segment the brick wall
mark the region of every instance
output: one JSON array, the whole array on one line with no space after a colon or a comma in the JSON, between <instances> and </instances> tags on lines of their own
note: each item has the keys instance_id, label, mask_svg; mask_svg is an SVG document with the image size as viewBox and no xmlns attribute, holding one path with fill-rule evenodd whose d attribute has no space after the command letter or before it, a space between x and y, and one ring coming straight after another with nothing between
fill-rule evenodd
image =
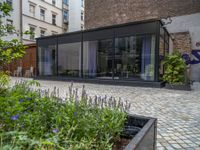
<instances>
[{"instance_id":1,"label":"brick wall","mask_svg":"<svg viewBox=\"0 0 200 150\"><path fill-rule=\"evenodd\" d=\"M191 40L189 32L183 32L179 33L171 34L174 38L173 42L174 46L173 44L174 49L178 50L182 53L185 54L189 54L190 56L191 52Z\"/></svg>"},{"instance_id":2,"label":"brick wall","mask_svg":"<svg viewBox=\"0 0 200 150\"><path fill-rule=\"evenodd\" d=\"M23 58L18 60L14 61L8 65L6 66L4 70L8 70L11 74L12 76L14 72L15 69L16 71L17 67L22 66L23 71L23 75L24 75L26 70L30 70L31 65L33 68L34 66L34 74L36 70L36 45L34 44L30 44L32 45L26 45L29 47L26 49L26 53Z\"/></svg>"},{"instance_id":3,"label":"brick wall","mask_svg":"<svg viewBox=\"0 0 200 150\"><path fill-rule=\"evenodd\" d=\"M151 19L165 18L169 16L177 16L195 13L200 11L200 0L85 0L85 25L86 29L94 28L116 24L120 24L124 23L137 21Z\"/></svg>"},{"instance_id":4,"label":"brick wall","mask_svg":"<svg viewBox=\"0 0 200 150\"><path fill-rule=\"evenodd\" d=\"M189 32L181 32L173 34L171 34L173 38L174 36L173 44L174 44L173 46L174 50L177 50L183 54L187 54L190 58L191 56L191 40ZM191 78L191 65L188 65L187 68L187 75L190 80Z\"/></svg>"}]
</instances>

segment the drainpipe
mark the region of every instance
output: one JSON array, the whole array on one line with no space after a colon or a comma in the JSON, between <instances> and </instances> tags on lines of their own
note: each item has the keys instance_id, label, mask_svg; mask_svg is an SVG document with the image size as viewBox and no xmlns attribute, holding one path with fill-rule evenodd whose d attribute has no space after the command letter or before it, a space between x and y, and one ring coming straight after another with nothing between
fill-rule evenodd
<instances>
[{"instance_id":1,"label":"drainpipe","mask_svg":"<svg viewBox=\"0 0 200 150\"><path fill-rule=\"evenodd\" d=\"M23 19L22 21L23 16L22 15L23 9L22 4L22 0L18 0L20 1L19 11L20 15L18 16L20 16L19 20L20 18L20 22L19 26L20 25L19 30L19 34L20 38L19 36L20 40L21 44L23 41L23 21L22 23ZM23 67L23 63L22 59L20 59L20 63L19 66L22 67Z\"/></svg>"},{"instance_id":2,"label":"drainpipe","mask_svg":"<svg viewBox=\"0 0 200 150\"><path fill-rule=\"evenodd\" d=\"M20 13L20 26L19 30L20 42L23 42L22 37L23 39L23 15L22 17L23 13L22 15L23 10L21 9L23 9L22 6L22 0L20 0L20 11L19 9Z\"/></svg>"}]
</instances>

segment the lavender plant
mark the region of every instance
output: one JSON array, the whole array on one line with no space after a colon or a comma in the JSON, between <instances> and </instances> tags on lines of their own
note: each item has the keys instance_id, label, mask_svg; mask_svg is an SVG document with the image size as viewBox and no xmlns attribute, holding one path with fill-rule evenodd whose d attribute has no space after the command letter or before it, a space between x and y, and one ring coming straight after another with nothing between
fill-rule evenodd
<instances>
[{"instance_id":1,"label":"lavender plant","mask_svg":"<svg viewBox=\"0 0 200 150\"><path fill-rule=\"evenodd\" d=\"M5 96L0 96L0 141L0 149L6 149L6 148L23 150L30 149L54 150L55 149L62 150L66 149L79 150L93 150L112 149L112 146L119 137L124 127L128 110L130 109L130 103L121 99L122 98L117 99L113 97L93 95L95 96L88 95L84 85L80 91L71 84L68 89L68 91L63 98L59 88L55 87L52 91L48 89L43 90L38 87L39 85L37 82L29 81L15 83L17 84L8 90Z\"/></svg>"}]
</instances>

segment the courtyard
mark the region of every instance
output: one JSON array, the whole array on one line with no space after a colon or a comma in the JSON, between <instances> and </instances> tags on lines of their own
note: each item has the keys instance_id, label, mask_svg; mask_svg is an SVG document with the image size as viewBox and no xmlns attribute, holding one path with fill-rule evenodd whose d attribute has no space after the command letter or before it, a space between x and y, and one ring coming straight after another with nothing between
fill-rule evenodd
<instances>
[{"instance_id":1,"label":"courtyard","mask_svg":"<svg viewBox=\"0 0 200 150\"><path fill-rule=\"evenodd\" d=\"M79 83L74 83L74 87L81 89L84 84L89 95L91 96L95 95L104 96L112 96L117 98L120 97L125 100L131 101L131 113L145 116L154 117L158 119L157 141L157 150L172 149L185 149L190 150L194 149L196 150L200 149L200 102L199 104L200 96L200 83L194 83L191 91L177 91L155 88L132 87L124 86L102 85L97 84ZM55 86L60 89L60 96L64 97L69 85L71 84L71 82L61 81L51 81L39 80L42 89L48 89L53 90ZM12 83L16 82L26 78L12 78Z\"/></svg>"}]
</instances>

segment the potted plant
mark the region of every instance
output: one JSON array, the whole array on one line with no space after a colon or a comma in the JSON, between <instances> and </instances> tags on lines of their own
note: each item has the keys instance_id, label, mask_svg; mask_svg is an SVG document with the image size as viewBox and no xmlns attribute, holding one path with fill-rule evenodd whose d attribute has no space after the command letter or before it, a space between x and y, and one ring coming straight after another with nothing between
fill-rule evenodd
<instances>
[{"instance_id":1,"label":"potted plant","mask_svg":"<svg viewBox=\"0 0 200 150\"><path fill-rule=\"evenodd\" d=\"M164 61L164 69L163 81L167 82L166 83L166 87L167 89L184 90L191 90L190 83L189 85L187 74L187 69L186 64L182 57L181 58L181 53L177 51L174 51L173 53L167 56L166 57Z\"/></svg>"}]
</instances>

